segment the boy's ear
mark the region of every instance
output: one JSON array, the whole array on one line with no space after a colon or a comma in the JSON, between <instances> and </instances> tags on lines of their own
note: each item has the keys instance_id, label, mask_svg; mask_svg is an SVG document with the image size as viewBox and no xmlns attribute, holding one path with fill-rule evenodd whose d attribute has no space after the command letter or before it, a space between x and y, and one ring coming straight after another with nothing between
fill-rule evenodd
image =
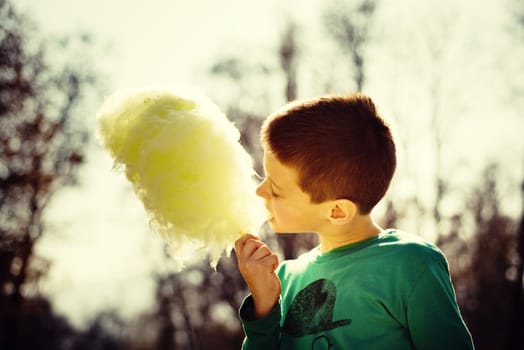
<instances>
[{"instance_id":1,"label":"boy's ear","mask_svg":"<svg viewBox=\"0 0 524 350\"><path fill-rule=\"evenodd\" d=\"M352 220L357 213L358 209L355 203L347 199L339 199L334 201L333 200L333 205L331 209L331 213L329 218L332 223L338 225L342 225L347 223Z\"/></svg>"}]
</instances>

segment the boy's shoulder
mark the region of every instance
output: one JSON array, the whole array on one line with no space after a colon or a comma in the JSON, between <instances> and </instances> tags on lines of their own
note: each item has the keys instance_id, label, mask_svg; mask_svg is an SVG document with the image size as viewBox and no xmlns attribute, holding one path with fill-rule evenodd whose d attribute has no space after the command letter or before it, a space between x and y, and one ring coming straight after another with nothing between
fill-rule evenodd
<instances>
[{"instance_id":1,"label":"boy's shoulder","mask_svg":"<svg viewBox=\"0 0 524 350\"><path fill-rule=\"evenodd\" d=\"M444 258L443 252L434 244L425 239L420 236L396 229L389 229L381 233L378 237L377 249L385 253L390 252L401 254L403 256L407 259L440 259Z\"/></svg>"},{"instance_id":2,"label":"boy's shoulder","mask_svg":"<svg viewBox=\"0 0 524 350\"><path fill-rule=\"evenodd\" d=\"M377 238L377 243L367 251L361 253L362 255L377 261L377 263L384 265L394 265L401 269L405 269L409 268L415 270L419 269L423 270L436 264L446 268L448 264L444 253L434 244L420 236L396 229L390 229L382 232Z\"/></svg>"}]
</instances>

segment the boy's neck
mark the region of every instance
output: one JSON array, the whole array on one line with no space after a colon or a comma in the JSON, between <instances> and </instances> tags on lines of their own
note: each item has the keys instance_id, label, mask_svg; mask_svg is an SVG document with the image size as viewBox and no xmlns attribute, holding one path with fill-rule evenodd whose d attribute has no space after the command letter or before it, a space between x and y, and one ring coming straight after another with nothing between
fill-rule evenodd
<instances>
[{"instance_id":1,"label":"boy's neck","mask_svg":"<svg viewBox=\"0 0 524 350\"><path fill-rule=\"evenodd\" d=\"M333 229L325 232L318 233L320 242L320 252L326 252L350 244L359 242L378 235L383 229L377 225L369 215L358 215L353 218L350 223L344 226L332 226Z\"/></svg>"}]
</instances>

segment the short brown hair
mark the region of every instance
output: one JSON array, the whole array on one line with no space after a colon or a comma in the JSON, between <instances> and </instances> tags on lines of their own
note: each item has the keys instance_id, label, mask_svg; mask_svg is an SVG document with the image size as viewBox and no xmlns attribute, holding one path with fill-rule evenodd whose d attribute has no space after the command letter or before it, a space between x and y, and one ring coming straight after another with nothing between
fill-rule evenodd
<instances>
[{"instance_id":1,"label":"short brown hair","mask_svg":"<svg viewBox=\"0 0 524 350\"><path fill-rule=\"evenodd\" d=\"M384 195L392 179L396 166L396 157L395 146L389 126L379 115L371 98L362 94L350 94L346 95L328 95L309 100L297 101L288 104L267 118L262 126L261 141L265 149L273 153L279 161L297 170L299 175L299 185L303 191L309 194L313 203L319 203L326 200L347 199L355 202L362 214L368 214Z\"/></svg>"}]
</instances>

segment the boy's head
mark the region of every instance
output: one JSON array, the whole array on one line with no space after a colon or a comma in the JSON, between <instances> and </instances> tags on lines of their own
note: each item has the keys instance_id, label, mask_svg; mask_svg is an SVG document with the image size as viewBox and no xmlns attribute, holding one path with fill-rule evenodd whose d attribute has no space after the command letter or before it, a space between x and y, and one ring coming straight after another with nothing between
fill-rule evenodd
<instances>
[{"instance_id":1,"label":"boy's head","mask_svg":"<svg viewBox=\"0 0 524 350\"><path fill-rule=\"evenodd\" d=\"M379 115L371 99L361 94L331 95L303 101L296 101L287 105L267 118L262 127L261 140L265 150L274 154L280 162L293 168L298 172L298 184L305 193L309 194L313 203L320 203L327 200L348 199L356 204L361 214L368 214L384 195L393 176L396 165L395 145L389 127Z\"/></svg>"}]
</instances>

